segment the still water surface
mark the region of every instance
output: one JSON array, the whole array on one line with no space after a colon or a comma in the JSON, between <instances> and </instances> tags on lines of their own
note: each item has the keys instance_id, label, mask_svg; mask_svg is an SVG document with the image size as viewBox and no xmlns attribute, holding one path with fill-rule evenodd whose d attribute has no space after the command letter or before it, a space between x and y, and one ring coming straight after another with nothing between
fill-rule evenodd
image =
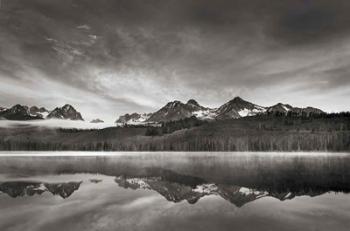
<instances>
[{"instance_id":1,"label":"still water surface","mask_svg":"<svg viewBox=\"0 0 350 231\"><path fill-rule=\"evenodd\" d=\"M17 153L12 157L3 152L0 156L0 231L61 230L153 230L270 230L274 231L293 230L350 230L350 155L346 154L322 153L198 153L122 153L103 155L99 153Z\"/></svg>"}]
</instances>

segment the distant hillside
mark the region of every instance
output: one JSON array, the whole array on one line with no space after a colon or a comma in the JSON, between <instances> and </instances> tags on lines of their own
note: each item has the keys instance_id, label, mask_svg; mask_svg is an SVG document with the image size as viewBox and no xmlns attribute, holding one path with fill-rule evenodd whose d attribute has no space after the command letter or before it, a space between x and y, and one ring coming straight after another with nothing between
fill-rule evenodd
<instances>
[{"instance_id":1,"label":"distant hillside","mask_svg":"<svg viewBox=\"0 0 350 231\"><path fill-rule=\"evenodd\" d=\"M290 114L287 116L261 115L236 119L214 121L209 123L197 123L195 119L186 120L175 123L166 123L155 133L149 133L149 127L141 126L114 127L98 130L56 129L48 129L32 127L0 128L0 150L90 150L107 151L112 150L145 151L350 151L350 113L345 113L337 114L295 117Z\"/></svg>"}]
</instances>

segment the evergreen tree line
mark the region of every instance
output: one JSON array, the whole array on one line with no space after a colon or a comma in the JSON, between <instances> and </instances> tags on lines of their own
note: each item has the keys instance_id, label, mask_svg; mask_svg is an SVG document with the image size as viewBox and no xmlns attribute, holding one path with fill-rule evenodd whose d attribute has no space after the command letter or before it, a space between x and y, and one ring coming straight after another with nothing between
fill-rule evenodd
<instances>
[{"instance_id":1,"label":"evergreen tree line","mask_svg":"<svg viewBox=\"0 0 350 231\"><path fill-rule=\"evenodd\" d=\"M308 132L310 133L296 132L291 133L285 132L265 132L253 135L252 134L239 136L219 136L183 134L174 134L171 136L148 137L147 139L132 139L125 141L112 140L100 141L69 143L43 142L24 140L22 141L0 140L0 150L69 150L94 151L350 151L350 131L334 131L332 132Z\"/></svg>"},{"instance_id":2,"label":"evergreen tree line","mask_svg":"<svg viewBox=\"0 0 350 231\"><path fill-rule=\"evenodd\" d=\"M146 136L160 136L165 134L169 134L179 130L192 128L193 127L197 127L205 124L209 122L201 120L198 119L194 116L176 121L162 122L160 127L147 127L147 129L145 133Z\"/></svg>"},{"instance_id":3,"label":"evergreen tree line","mask_svg":"<svg viewBox=\"0 0 350 231\"><path fill-rule=\"evenodd\" d=\"M31 132L22 130L0 130L0 150L66 150L97 151L350 151L350 118L349 113L339 113L318 117L278 117L264 116L250 117L234 120L209 122L200 121L195 118L190 118L174 122L167 122L156 128L158 133L151 133L151 128L110 128L98 130L57 129L57 131L37 129Z\"/></svg>"}]
</instances>

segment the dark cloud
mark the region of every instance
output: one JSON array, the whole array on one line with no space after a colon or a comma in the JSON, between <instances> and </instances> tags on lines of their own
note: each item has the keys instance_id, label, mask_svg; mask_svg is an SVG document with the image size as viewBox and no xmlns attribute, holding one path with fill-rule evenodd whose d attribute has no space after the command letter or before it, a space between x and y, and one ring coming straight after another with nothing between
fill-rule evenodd
<instances>
[{"instance_id":1,"label":"dark cloud","mask_svg":"<svg viewBox=\"0 0 350 231\"><path fill-rule=\"evenodd\" d=\"M327 42L330 40L337 39L341 36L348 34L349 32L348 26L350 22L350 18L348 12L350 5L347 1L317 1L306 0L302 1L298 1L281 14L275 26L273 24L273 35L278 39L280 39L292 45L298 45L321 42Z\"/></svg>"},{"instance_id":2,"label":"dark cloud","mask_svg":"<svg viewBox=\"0 0 350 231\"><path fill-rule=\"evenodd\" d=\"M109 108L109 114L118 114L130 111L151 111L172 99L186 100L197 96L199 101L209 105L214 106L238 94L260 103L271 104L293 96L293 103L303 104L302 95L317 94L327 88L330 95L347 94L344 89L349 87L347 67L350 63L346 59L350 53L349 47L350 2L343 0L265 0L233 0L199 0L153 0L149 1L129 0L2 0L0 11L0 78L9 86L13 84L21 84L33 98L38 97L37 93L29 91L36 85L51 87L47 92L54 91L58 102L70 100L85 108L96 107L96 103L89 105L90 97L95 97L95 101L104 104L103 108ZM5 91L0 104L12 104L27 98L21 92ZM39 95L38 104L52 102L52 96ZM295 88L302 89L315 89L312 93L308 91L298 93L301 97L294 97ZM74 90L87 99L84 104L79 100L75 100ZM319 104L323 109L334 110L331 103L323 105ZM61 91L65 86L69 87L72 91ZM308 104L319 103L316 99ZM274 92L273 96L268 92Z\"/></svg>"}]
</instances>

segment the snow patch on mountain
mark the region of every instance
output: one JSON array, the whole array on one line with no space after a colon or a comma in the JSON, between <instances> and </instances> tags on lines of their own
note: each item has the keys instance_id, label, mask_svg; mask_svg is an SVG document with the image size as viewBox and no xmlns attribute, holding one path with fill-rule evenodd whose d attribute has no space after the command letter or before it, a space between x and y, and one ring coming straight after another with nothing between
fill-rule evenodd
<instances>
[{"instance_id":1,"label":"snow patch on mountain","mask_svg":"<svg viewBox=\"0 0 350 231\"><path fill-rule=\"evenodd\" d=\"M214 120L217 115L216 110L217 109L211 109L207 108L209 109L200 110L192 112L192 115L198 118L198 119L205 120Z\"/></svg>"},{"instance_id":2,"label":"snow patch on mountain","mask_svg":"<svg viewBox=\"0 0 350 231\"><path fill-rule=\"evenodd\" d=\"M256 105L255 104L255 108L253 109L251 109L245 108L239 111L238 112L238 113L241 117L254 116L258 114L266 112L266 108Z\"/></svg>"},{"instance_id":3,"label":"snow patch on mountain","mask_svg":"<svg viewBox=\"0 0 350 231\"><path fill-rule=\"evenodd\" d=\"M135 124L135 125L144 123L149 119L150 115L151 114L146 114L144 113L143 115L142 113L138 119L132 119L129 121L127 121L131 124Z\"/></svg>"},{"instance_id":4,"label":"snow patch on mountain","mask_svg":"<svg viewBox=\"0 0 350 231\"><path fill-rule=\"evenodd\" d=\"M246 101L239 97L235 97L235 98L218 108L216 112L217 114L216 118L219 119L235 119L243 117L252 116L254 116L258 114L265 113L267 109L264 107L254 104L250 102Z\"/></svg>"},{"instance_id":5,"label":"snow patch on mountain","mask_svg":"<svg viewBox=\"0 0 350 231\"><path fill-rule=\"evenodd\" d=\"M197 187L191 191L203 194L210 194L217 191L218 189L218 187L214 184L204 184L200 185L197 185Z\"/></svg>"},{"instance_id":6,"label":"snow patch on mountain","mask_svg":"<svg viewBox=\"0 0 350 231\"><path fill-rule=\"evenodd\" d=\"M132 185L139 185L137 186L141 189L149 189L151 188L149 184L144 181L143 179L139 178L129 178L125 180L127 181L126 182Z\"/></svg>"},{"instance_id":7,"label":"snow patch on mountain","mask_svg":"<svg viewBox=\"0 0 350 231\"><path fill-rule=\"evenodd\" d=\"M264 191L260 191L249 188L243 187L242 186L239 190L239 194L240 193L246 196L251 195L257 196L256 197L256 198L260 198L268 195L268 192Z\"/></svg>"},{"instance_id":8,"label":"snow patch on mountain","mask_svg":"<svg viewBox=\"0 0 350 231\"><path fill-rule=\"evenodd\" d=\"M148 114L146 113L140 114L136 113L133 113L131 114L126 114L119 117L116 122L115 122L117 126L134 125L146 125L151 124L147 121L151 116L153 114L149 113Z\"/></svg>"},{"instance_id":9,"label":"snow patch on mountain","mask_svg":"<svg viewBox=\"0 0 350 231\"><path fill-rule=\"evenodd\" d=\"M284 108L285 111L286 109L287 113L290 109L284 105L281 106Z\"/></svg>"}]
</instances>

